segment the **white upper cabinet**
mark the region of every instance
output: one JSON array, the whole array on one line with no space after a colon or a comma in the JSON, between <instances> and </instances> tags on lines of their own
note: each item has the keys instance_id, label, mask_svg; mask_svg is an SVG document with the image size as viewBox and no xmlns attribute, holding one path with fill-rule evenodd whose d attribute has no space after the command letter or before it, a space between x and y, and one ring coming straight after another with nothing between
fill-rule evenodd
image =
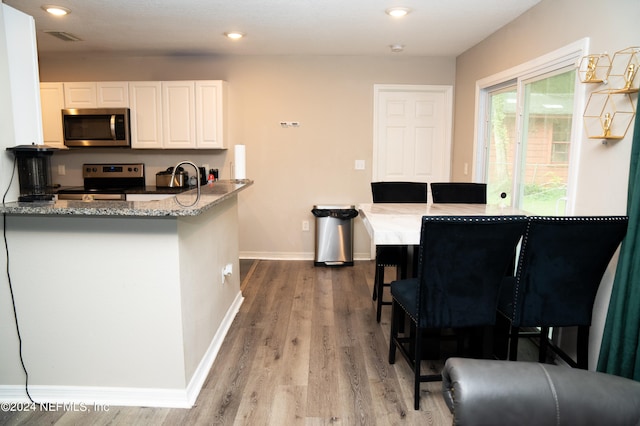
<instances>
[{"instance_id":1,"label":"white upper cabinet","mask_svg":"<svg viewBox=\"0 0 640 426\"><path fill-rule=\"evenodd\" d=\"M93 108L130 107L131 147L135 149L224 149L226 142L226 100L227 83L220 80L192 80L184 81L79 82L63 83L42 83L40 92L46 144L63 147L61 108Z\"/></svg>"},{"instance_id":2,"label":"white upper cabinet","mask_svg":"<svg viewBox=\"0 0 640 426\"><path fill-rule=\"evenodd\" d=\"M40 83L40 95L42 118L44 144L50 146L58 148L65 148L63 138L62 117L61 110L64 109L64 92L63 83Z\"/></svg>"},{"instance_id":3,"label":"white upper cabinet","mask_svg":"<svg viewBox=\"0 0 640 426\"><path fill-rule=\"evenodd\" d=\"M194 81L173 81L162 83L163 125L163 130L164 148L173 149L187 149L196 147L195 116L195 85Z\"/></svg>"},{"instance_id":4,"label":"white upper cabinet","mask_svg":"<svg viewBox=\"0 0 640 426\"><path fill-rule=\"evenodd\" d=\"M129 95L131 108L132 148L141 149L221 149L225 147L225 132L226 82L218 80L202 81L129 82Z\"/></svg>"},{"instance_id":5,"label":"white upper cabinet","mask_svg":"<svg viewBox=\"0 0 640 426\"><path fill-rule=\"evenodd\" d=\"M95 108L97 105L97 90L95 82L82 82L80 83L64 83L65 108Z\"/></svg>"},{"instance_id":6,"label":"white upper cabinet","mask_svg":"<svg viewBox=\"0 0 640 426\"><path fill-rule=\"evenodd\" d=\"M145 149L163 149L162 111L162 99L161 82L155 81L130 82L129 88L131 135L131 140L132 148Z\"/></svg>"},{"instance_id":7,"label":"white upper cabinet","mask_svg":"<svg viewBox=\"0 0 640 426\"><path fill-rule=\"evenodd\" d=\"M129 95L128 82L97 82L97 107L102 108L102 107L107 108L111 107L118 108L125 108L130 106Z\"/></svg>"},{"instance_id":8,"label":"white upper cabinet","mask_svg":"<svg viewBox=\"0 0 640 426\"><path fill-rule=\"evenodd\" d=\"M216 81L195 81L196 108L196 146L199 148L224 148L226 137L225 131L227 127L225 122L226 98L226 82L218 80Z\"/></svg>"},{"instance_id":9,"label":"white upper cabinet","mask_svg":"<svg viewBox=\"0 0 640 426\"><path fill-rule=\"evenodd\" d=\"M122 107L129 107L129 101L128 97L129 93L128 86L128 82L72 82L68 83L64 83L65 103L65 108L99 108Z\"/></svg>"}]
</instances>

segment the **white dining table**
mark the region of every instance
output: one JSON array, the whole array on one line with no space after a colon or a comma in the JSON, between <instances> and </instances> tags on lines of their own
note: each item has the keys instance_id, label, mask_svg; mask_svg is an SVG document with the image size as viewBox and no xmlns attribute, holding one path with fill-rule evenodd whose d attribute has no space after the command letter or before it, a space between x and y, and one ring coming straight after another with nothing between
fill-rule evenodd
<instances>
[{"instance_id":1,"label":"white dining table","mask_svg":"<svg viewBox=\"0 0 640 426\"><path fill-rule=\"evenodd\" d=\"M480 204L415 203L366 203L357 205L360 216L372 240L374 245L399 245L408 246L419 245L422 220L422 216L470 216L531 215L525 211L507 206Z\"/></svg>"}]
</instances>

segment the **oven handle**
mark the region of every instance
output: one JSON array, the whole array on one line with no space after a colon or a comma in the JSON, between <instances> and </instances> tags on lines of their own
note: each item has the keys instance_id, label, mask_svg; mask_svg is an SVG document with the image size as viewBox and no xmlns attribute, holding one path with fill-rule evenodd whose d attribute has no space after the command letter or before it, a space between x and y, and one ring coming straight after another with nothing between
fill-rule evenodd
<instances>
[{"instance_id":1,"label":"oven handle","mask_svg":"<svg viewBox=\"0 0 640 426\"><path fill-rule=\"evenodd\" d=\"M114 114L112 114L110 120L110 127L112 140L116 140L116 115Z\"/></svg>"}]
</instances>

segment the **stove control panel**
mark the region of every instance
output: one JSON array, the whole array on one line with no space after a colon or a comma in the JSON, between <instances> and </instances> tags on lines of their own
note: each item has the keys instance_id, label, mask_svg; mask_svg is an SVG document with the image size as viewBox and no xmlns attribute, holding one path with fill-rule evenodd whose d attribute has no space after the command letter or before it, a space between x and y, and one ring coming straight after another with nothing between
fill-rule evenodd
<instances>
[{"instance_id":1,"label":"stove control panel","mask_svg":"<svg viewBox=\"0 0 640 426\"><path fill-rule=\"evenodd\" d=\"M112 178L116 179L139 178L144 178L144 163L120 163L116 164L83 164L83 178L87 179L98 178Z\"/></svg>"}]
</instances>

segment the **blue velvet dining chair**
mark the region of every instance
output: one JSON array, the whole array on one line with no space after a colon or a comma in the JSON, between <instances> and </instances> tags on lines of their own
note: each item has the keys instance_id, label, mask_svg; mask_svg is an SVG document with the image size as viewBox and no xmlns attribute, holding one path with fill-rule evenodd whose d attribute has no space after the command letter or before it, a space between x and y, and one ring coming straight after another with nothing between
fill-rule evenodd
<instances>
[{"instance_id":1,"label":"blue velvet dining chair","mask_svg":"<svg viewBox=\"0 0 640 426\"><path fill-rule=\"evenodd\" d=\"M588 344L593 305L602 278L611 259L626 233L628 218L623 216L542 217L531 216L528 221L519 255L515 276L505 278L501 289L498 312L508 320L507 353L510 360L517 360L518 338L535 336L539 338L538 362L546 362L547 347L552 350L572 366L587 369L588 365ZM578 326L577 351L577 361L569 357L565 352L548 340L549 327ZM523 328L532 330L524 332Z\"/></svg>"},{"instance_id":2,"label":"blue velvet dining chair","mask_svg":"<svg viewBox=\"0 0 640 426\"><path fill-rule=\"evenodd\" d=\"M422 375L420 366L423 350L423 333L430 329L441 329L484 328L495 323L500 284L512 260L518 243L524 231L526 216L424 216L422 222L417 273L417 277L391 282L392 310L389 363L394 365L397 348L414 371L414 407L419 410L420 383L441 380L440 374ZM406 317L410 320L411 330L399 333Z\"/></svg>"},{"instance_id":3,"label":"blue velvet dining chair","mask_svg":"<svg viewBox=\"0 0 640 426\"><path fill-rule=\"evenodd\" d=\"M381 319L382 305L391 305L391 302L383 300L384 288L389 286L384 277L386 267L396 267L400 276L405 277L406 275L405 265L407 260L406 255L407 248L402 246L382 245L376 247L376 266L372 298L376 303L376 319L379 323ZM375 203L427 203L428 197L428 184L419 182L372 182L371 186L373 201Z\"/></svg>"},{"instance_id":4,"label":"blue velvet dining chair","mask_svg":"<svg viewBox=\"0 0 640 426\"><path fill-rule=\"evenodd\" d=\"M482 204L486 204L487 200L486 189L487 187L485 183L453 182L434 182L430 184L432 197L434 203L459 203Z\"/></svg>"}]
</instances>

